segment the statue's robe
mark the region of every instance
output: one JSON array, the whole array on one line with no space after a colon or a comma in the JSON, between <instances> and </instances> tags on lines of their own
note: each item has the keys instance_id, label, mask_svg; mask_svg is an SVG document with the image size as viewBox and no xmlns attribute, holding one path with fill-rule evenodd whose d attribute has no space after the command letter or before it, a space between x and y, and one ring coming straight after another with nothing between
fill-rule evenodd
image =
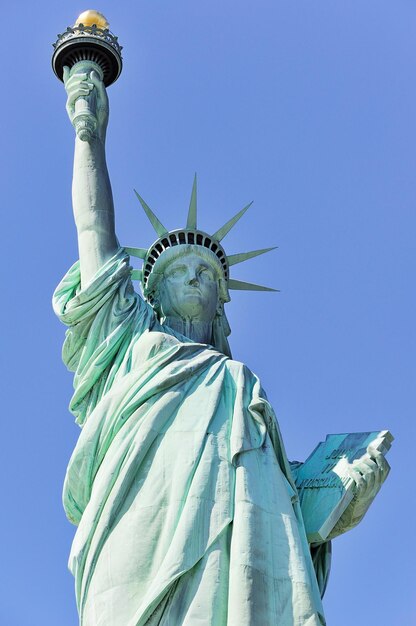
<instances>
[{"instance_id":1,"label":"statue's robe","mask_svg":"<svg viewBox=\"0 0 416 626\"><path fill-rule=\"evenodd\" d=\"M207 345L194 343L159 324L152 309L132 289L128 259L121 249L81 291L79 265L74 265L54 292L54 307L61 320L69 326L62 354L68 368L75 371L75 391L70 407L82 429L68 467L64 490L64 505L69 519L78 526L70 557L70 568L74 575L81 626L238 626L316 626L324 624L320 592L305 533L295 488L274 413L255 375L243 364L229 358ZM318 558L315 567L322 582L327 576L325 558Z\"/></svg>"}]
</instances>

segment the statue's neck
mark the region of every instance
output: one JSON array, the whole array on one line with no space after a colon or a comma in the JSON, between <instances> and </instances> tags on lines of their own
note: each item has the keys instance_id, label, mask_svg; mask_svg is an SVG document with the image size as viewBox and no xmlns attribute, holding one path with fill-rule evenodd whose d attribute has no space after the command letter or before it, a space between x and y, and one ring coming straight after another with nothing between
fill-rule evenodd
<instances>
[{"instance_id":1,"label":"statue's neck","mask_svg":"<svg viewBox=\"0 0 416 626\"><path fill-rule=\"evenodd\" d=\"M167 317L162 321L170 328L197 343L211 344L212 338L212 322L199 321L191 318L185 319L174 317Z\"/></svg>"}]
</instances>

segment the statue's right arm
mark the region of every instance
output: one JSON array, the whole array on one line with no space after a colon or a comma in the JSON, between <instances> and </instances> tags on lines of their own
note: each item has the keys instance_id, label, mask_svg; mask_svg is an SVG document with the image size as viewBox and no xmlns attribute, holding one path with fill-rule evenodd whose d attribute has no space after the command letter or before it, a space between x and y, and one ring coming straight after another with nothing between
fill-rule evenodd
<instances>
[{"instance_id":1,"label":"statue's right arm","mask_svg":"<svg viewBox=\"0 0 416 626\"><path fill-rule=\"evenodd\" d=\"M83 141L76 137L75 146L72 193L73 209L77 231L82 285L87 285L100 268L116 253L118 246L115 230L114 210L111 186L107 169L105 151L105 140L109 109L105 87L96 72L89 74L79 74L69 77L69 69L64 67L64 83L68 95L67 110L71 123L73 119L75 102L78 97L87 95L94 89L97 95L97 131L90 141Z\"/></svg>"}]
</instances>

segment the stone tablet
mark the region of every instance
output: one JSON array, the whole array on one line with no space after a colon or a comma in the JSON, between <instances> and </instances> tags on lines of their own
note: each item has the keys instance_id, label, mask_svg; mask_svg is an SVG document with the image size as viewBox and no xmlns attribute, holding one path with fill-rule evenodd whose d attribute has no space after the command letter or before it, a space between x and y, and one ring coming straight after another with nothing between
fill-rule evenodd
<instances>
[{"instance_id":1,"label":"stone tablet","mask_svg":"<svg viewBox=\"0 0 416 626\"><path fill-rule=\"evenodd\" d=\"M350 463L367 455L367 447L370 445L384 455L388 452L394 438L388 430L370 432L335 434L327 435L326 440L319 443L315 449L296 473L296 485L298 489L308 540L311 544L323 541L327 538L351 501L354 494L354 482L349 475L348 469Z\"/></svg>"}]
</instances>

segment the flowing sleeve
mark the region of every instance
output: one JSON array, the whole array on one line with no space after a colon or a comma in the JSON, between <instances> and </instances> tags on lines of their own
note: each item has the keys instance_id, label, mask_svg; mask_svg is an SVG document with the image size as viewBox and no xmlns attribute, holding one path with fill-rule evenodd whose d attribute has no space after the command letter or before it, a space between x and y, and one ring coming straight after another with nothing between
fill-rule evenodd
<instances>
[{"instance_id":1,"label":"flowing sleeve","mask_svg":"<svg viewBox=\"0 0 416 626\"><path fill-rule=\"evenodd\" d=\"M145 331L152 328L156 321L153 310L139 295L134 292L130 277L129 257L121 248L112 258L108 260L89 283L81 289L79 261L73 265L57 287L53 296L53 308L60 320L68 326L62 352L62 358L68 369L75 372L74 381L74 392L69 408L76 418L76 422L82 426L103 395L110 389L116 375L123 368L129 367L126 362L130 345Z\"/></svg>"},{"instance_id":2,"label":"flowing sleeve","mask_svg":"<svg viewBox=\"0 0 416 626\"><path fill-rule=\"evenodd\" d=\"M321 594L321 599L324 596L328 581L331 567L332 551L331 536L324 542L317 544L309 544L313 564L319 589ZM289 464L293 482L296 485L297 474L304 463L297 461L290 461ZM302 507L302 502L300 497L299 502L302 516L304 520L307 513Z\"/></svg>"}]
</instances>

